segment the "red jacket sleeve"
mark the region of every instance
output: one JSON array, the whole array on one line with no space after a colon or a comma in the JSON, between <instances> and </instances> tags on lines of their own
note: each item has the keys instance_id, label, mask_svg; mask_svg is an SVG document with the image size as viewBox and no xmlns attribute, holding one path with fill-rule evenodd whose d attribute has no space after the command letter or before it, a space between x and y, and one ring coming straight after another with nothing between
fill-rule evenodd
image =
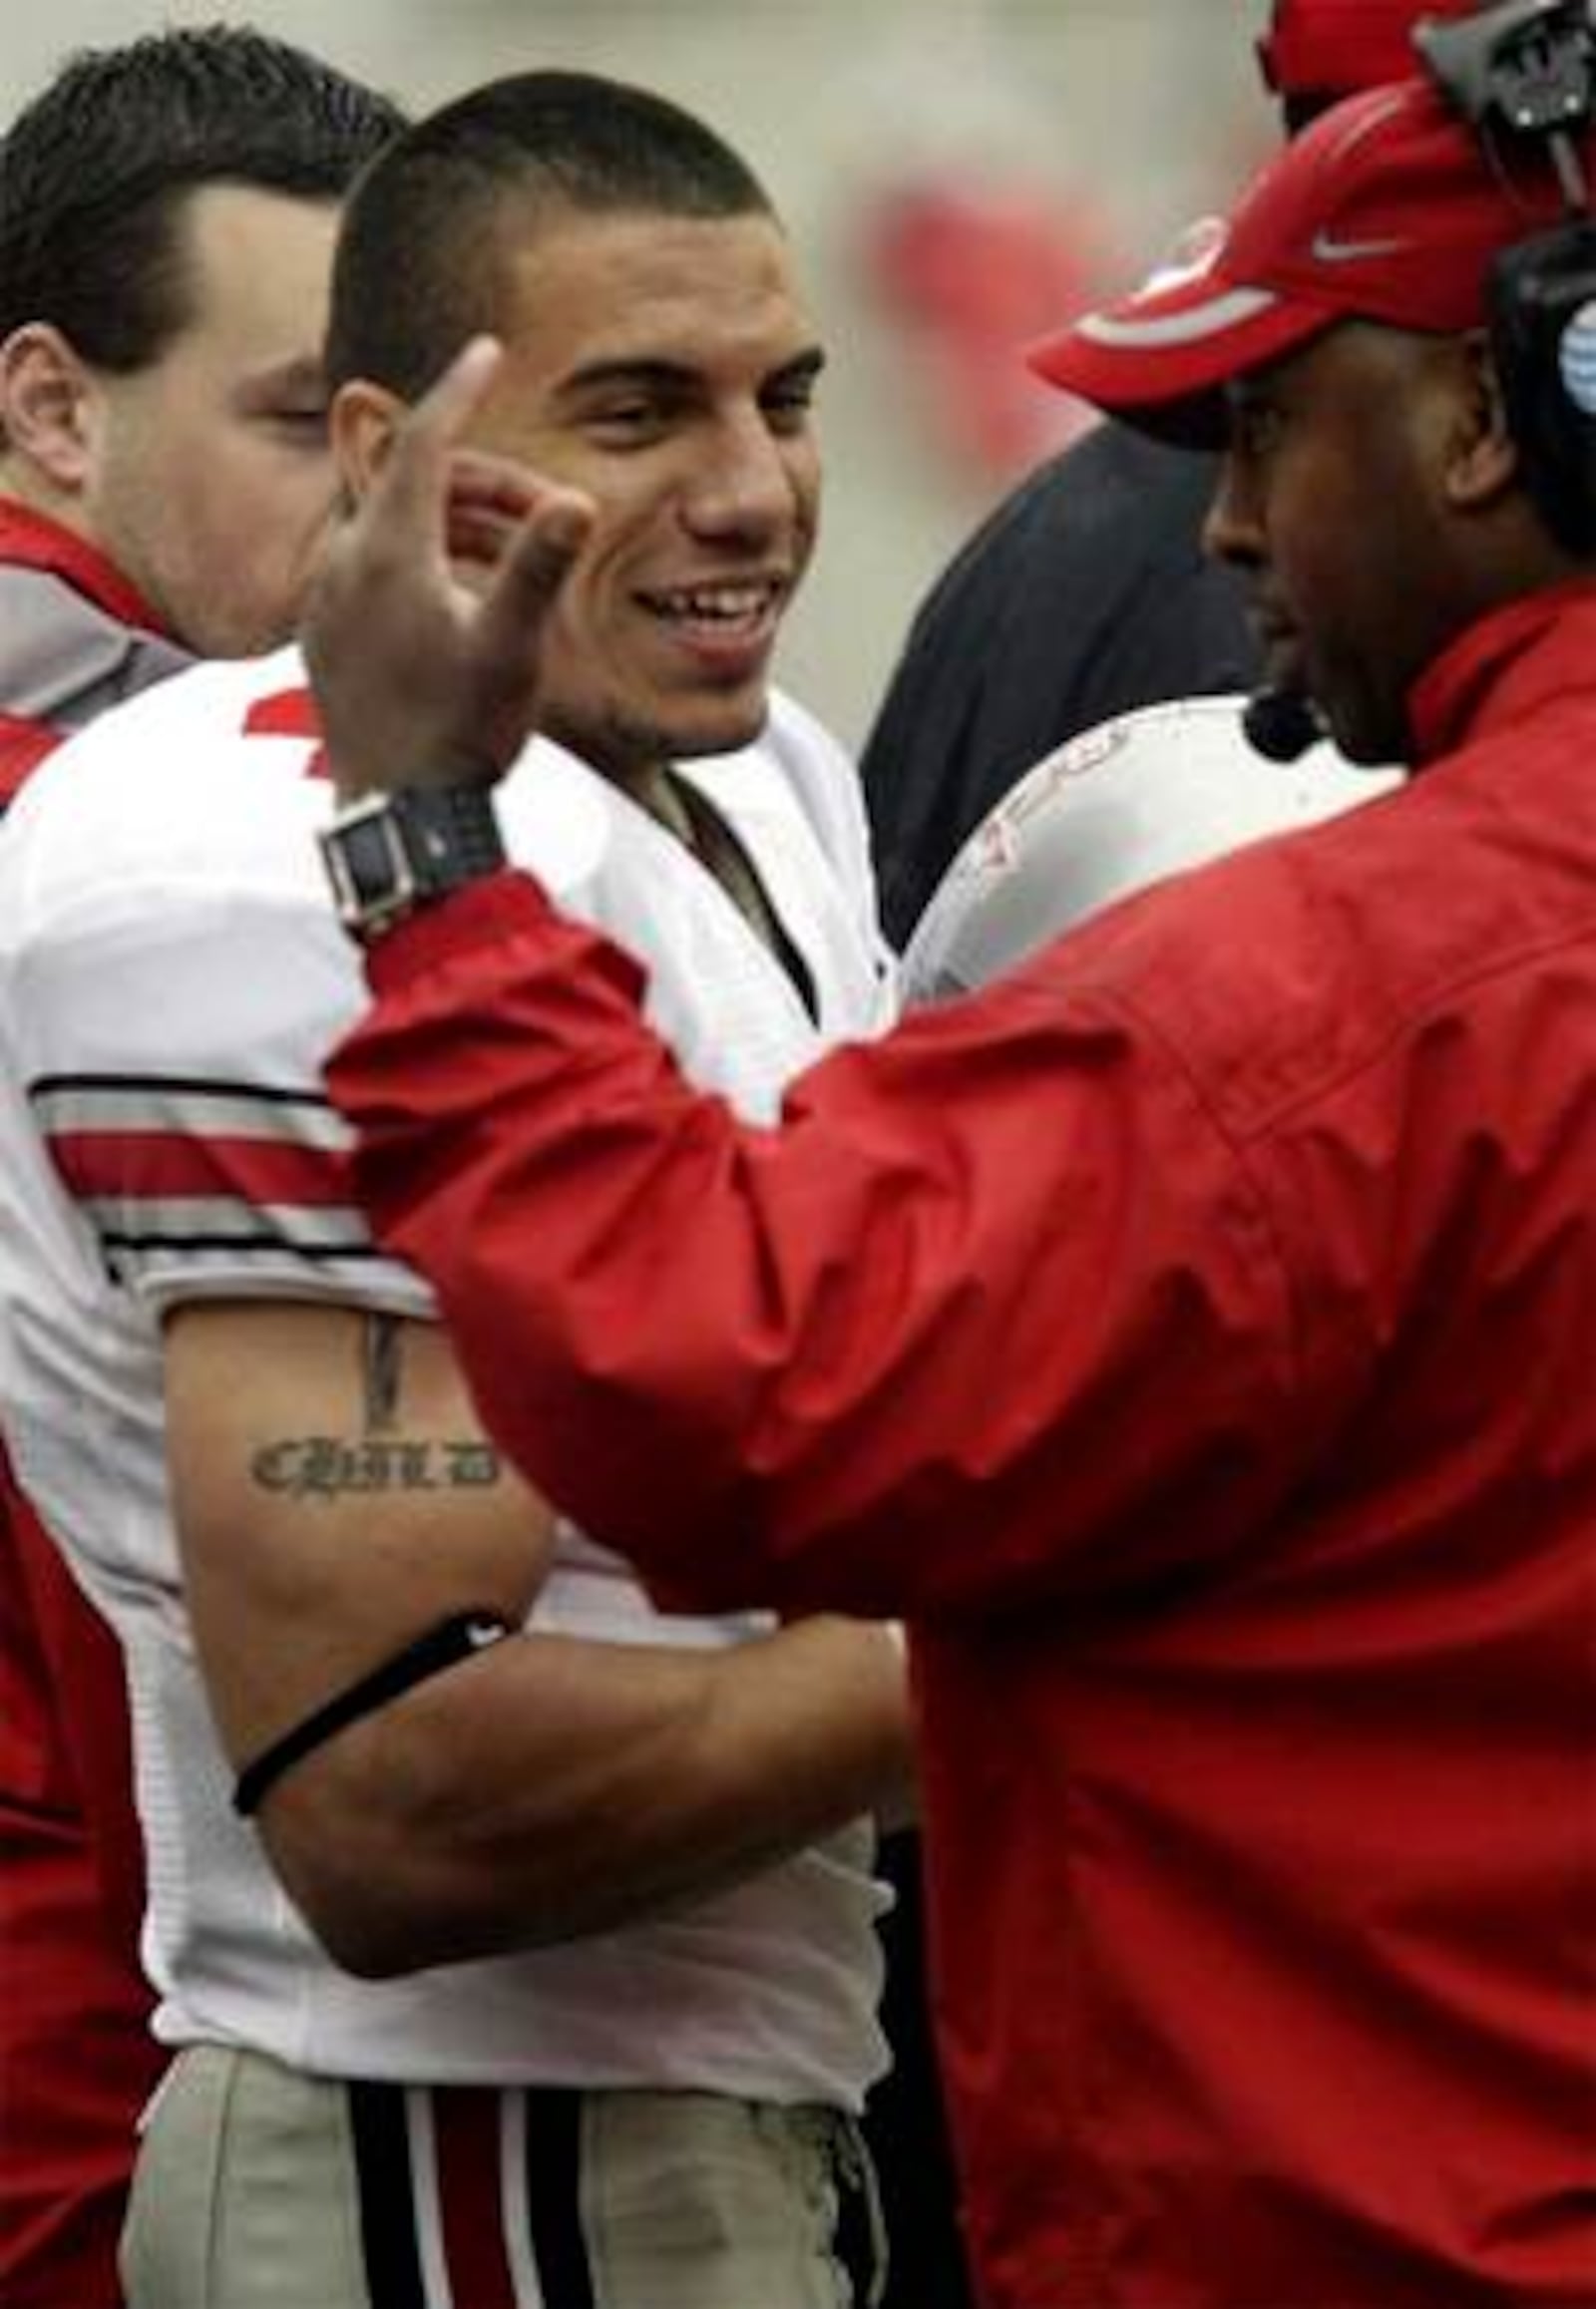
<instances>
[{"instance_id":1,"label":"red jacket sleeve","mask_svg":"<svg viewBox=\"0 0 1596 2309\"><path fill-rule=\"evenodd\" d=\"M1172 1056L1103 997L1076 996L1049 962L972 1000L914 1016L886 1041L837 1050L797 1081L777 1131L743 1127L720 1100L691 1091L637 1013L638 971L602 939L562 919L527 878L504 875L394 933L373 955L377 1007L334 1060L331 1092L357 1129L357 1185L383 1237L432 1279L489 1426L547 1494L649 1570L723 1607L753 1601L915 1616L1021 1608L1035 1595L1108 1589L1230 1545L1262 1521L1289 1472L1292 1388L1288 1302L1266 1222L1246 1174Z\"/></svg>"}]
</instances>

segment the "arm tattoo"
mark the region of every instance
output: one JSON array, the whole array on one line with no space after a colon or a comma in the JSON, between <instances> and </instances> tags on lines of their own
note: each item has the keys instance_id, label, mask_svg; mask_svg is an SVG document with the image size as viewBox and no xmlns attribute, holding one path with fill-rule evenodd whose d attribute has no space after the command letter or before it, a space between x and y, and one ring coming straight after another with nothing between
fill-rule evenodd
<instances>
[{"instance_id":1,"label":"arm tattoo","mask_svg":"<svg viewBox=\"0 0 1596 2309\"><path fill-rule=\"evenodd\" d=\"M251 1480L260 1489L301 1499L331 1500L352 1494L440 1492L488 1488L500 1481L501 1461L495 1446L483 1436L415 1438L401 1434L400 1399L402 1380L402 1320L389 1315L368 1314L363 1320L361 1334L362 1433L356 1438L321 1433L279 1437L256 1448L250 1459Z\"/></svg>"},{"instance_id":2,"label":"arm tattoo","mask_svg":"<svg viewBox=\"0 0 1596 2309\"><path fill-rule=\"evenodd\" d=\"M362 1327L362 1368L365 1433L377 1436L397 1428L401 1372L401 1328L399 1320L391 1315L367 1314Z\"/></svg>"},{"instance_id":3,"label":"arm tattoo","mask_svg":"<svg viewBox=\"0 0 1596 2309\"><path fill-rule=\"evenodd\" d=\"M500 1458L494 1446L482 1437L417 1441L367 1437L354 1440L325 1435L283 1437L258 1447L250 1459L251 1479L258 1488L300 1499L330 1500L353 1494L442 1492L489 1488L500 1480Z\"/></svg>"}]
</instances>

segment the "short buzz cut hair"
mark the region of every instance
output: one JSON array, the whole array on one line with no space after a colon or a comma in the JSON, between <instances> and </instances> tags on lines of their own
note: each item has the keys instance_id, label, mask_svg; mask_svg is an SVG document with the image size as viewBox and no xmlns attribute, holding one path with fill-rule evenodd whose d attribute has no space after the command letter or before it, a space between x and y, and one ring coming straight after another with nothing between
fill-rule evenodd
<instances>
[{"instance_id":1,"label":"short buzz cut hair","mask_svg":"<svg viewBox=\"0 0 1596 2309\"><path fill-rule=\"evenodd\" d=\"M77 52L0 136L0 340L26 324L45 322L58 327L87 362L113 372L133 372L154 362L192 317L192 284L184 220L191 194L212 184L229 184L308 198L341 199L358 173L406 123L396 104L299 49L249 29L215 25L165 31L123 45Z\"/></svg>"},{"instance_id":2,"label":"short buzz cut hair","mask_svg":"<svg viewBox=\"0 0 1596 2309\"><path fill-rule=\"evenodd\" d=\"M412 401L426 390L473 335L502 326L517 229L535 228L540 212L646 213L704 219L774 212L760 181L729 146L695 117L651 92L582 72L542 71L508 77L474 90L415 125L367 170L349 202L335 259L326 368L333 386L360 376Z\"/></svg>"}]
</instances>

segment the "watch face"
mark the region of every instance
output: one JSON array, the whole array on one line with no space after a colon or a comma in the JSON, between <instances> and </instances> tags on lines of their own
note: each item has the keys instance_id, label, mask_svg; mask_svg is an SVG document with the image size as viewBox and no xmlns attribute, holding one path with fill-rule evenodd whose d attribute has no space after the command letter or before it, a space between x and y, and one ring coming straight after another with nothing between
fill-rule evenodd
<instances>
[{"instance_id":1,"label":"watch face","mask_svg":"<svg viewBox=\"0 0 1596 2309\"><path fill-rule=\"evenodd\" d=\"M412 880L408 859L400 845L392 818L385 810L366 817L346 820L336 830L338 853L353 908L360 913L389 906L401 892L408 893Z\"/></svg>"},{"instance_id":2,"label":"watch face","mask_svg":"<svg viewBox=\"0 0 1596 2309\"><path fill-rule=\"evenodd\" d=\"M340 919L357 936L366 937L407 914L417 895L417 878L390 800L379 796L345 814L320 836Z\"/></svg>"}]
</instances>

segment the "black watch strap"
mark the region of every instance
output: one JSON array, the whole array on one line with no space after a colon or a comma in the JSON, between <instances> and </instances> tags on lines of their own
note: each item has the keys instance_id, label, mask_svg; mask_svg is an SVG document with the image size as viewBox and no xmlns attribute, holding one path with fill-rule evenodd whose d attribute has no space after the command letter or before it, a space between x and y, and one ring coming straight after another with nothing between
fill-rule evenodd
<instances>
[{"instance_id":1,"label":"black watch strap","mask_svg":"<svg viewBox=\"0 0 1596 2309\"><path fill-rule=\"evenodd\" d=\"M400 789L394 795L395 806L403 810L416 843L438 876L441 890L497 872L506 862L506 855L491 789L477 786L456 786L436 790Z\"/></svg>"},{"instance_id":2,"label":"black watch strap","mask_svg":"<svg viewBox=\"0 0 1596 2309\"><path fill-rule=\"evenodd\" d=\"M467 883L498 871L508 862L491 792L486 788L462 785L437 789L402 788L373 795L343 810L320 837L341 921L352 934L365 941L378 936L418 909Z\"/></svg>"}]
</instances>

